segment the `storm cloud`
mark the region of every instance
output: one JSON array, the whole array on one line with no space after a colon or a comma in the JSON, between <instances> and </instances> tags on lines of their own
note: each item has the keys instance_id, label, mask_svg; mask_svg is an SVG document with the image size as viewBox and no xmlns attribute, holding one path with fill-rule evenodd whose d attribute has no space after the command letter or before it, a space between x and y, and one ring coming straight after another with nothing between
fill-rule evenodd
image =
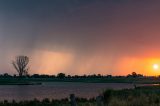
<instances>
[{"instance_id":1,"label":"storm cloud","mask_svg":"<svg viewBox=\"0 0 160 106\"><path fill-rule=\"evenodd\" d=\"M159 51L160 53L159 44L160 34L159 30L160 24L160 6L159 8L160 2L157 0L153 1L149 0L14 0L1 0L0 5L0 68L1 73L7 72L10 73L16 73L12 67L11 62L16 55L28 55L31 59L31 73L55 74L59 72L64 72L68 74L90 74L94 73L109 74L126 74L135 71L141 71L144 62L138 62L145 58L160 58ZM128 62L127 64L128 59L133 60L132 63ZM120 64L124 62L124 64Z\"/></svg>"}]
</instances>

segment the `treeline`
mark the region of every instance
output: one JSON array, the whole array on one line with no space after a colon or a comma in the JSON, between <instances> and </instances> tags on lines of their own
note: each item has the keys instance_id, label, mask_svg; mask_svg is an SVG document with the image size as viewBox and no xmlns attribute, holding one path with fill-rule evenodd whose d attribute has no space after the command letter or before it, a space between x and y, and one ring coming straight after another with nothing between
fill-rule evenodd
<instances>
[{"instance_id":1,"label":"treeline","mask_svg":"<svg viewBox=\"0 0 160 106\"><path fill-rule=\"evenodd\" d=\"M64 73L59 73L56 75L52 75L40 74L36 74L30 75L28 74L22 77L29 78L61 78L59 79L68 78L130 78L128 77L136 78L140 78L145 77L141 74L137 74L136 72L131 72L133 73L126 75L128 76L119 76L105 75L98 74L88 75L67 75ZM9 73L3 73L5 74L0 74L0 78L19 78L20 76L15 74L13 75L7 74Z\"/></svg>"}]
</instances>

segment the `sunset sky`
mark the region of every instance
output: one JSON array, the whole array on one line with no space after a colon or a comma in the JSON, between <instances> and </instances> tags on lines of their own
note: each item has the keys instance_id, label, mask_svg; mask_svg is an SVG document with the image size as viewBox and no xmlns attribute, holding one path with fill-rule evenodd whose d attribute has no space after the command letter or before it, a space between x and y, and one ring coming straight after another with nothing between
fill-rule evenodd
<instances>
[{"instance_id":1,"label":"sunset sky","mask_svg":"<svg viewBox=\"0 0 160 106\"><path fill-rule=\"evenodd\" d=\"M30 57L30 62L29 64L30 68L29 73L32 74L36 73L43 74L55 74L62 72L73 75L77 74L81 75L86 74L101 74L126 75L134 71L141 74L148 75L160 75L160 69L153 69L154 64L160 65L160 0L0 0L0 73L4 73L6 72L12 74L16 73L11 63L17 55L26 55Z\"/></svg>"}]
</instances>

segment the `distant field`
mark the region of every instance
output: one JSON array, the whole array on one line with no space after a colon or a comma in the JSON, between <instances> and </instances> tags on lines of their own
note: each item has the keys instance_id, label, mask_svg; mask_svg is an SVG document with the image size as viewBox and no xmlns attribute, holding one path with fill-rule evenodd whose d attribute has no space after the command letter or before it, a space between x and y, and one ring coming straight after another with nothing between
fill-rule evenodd
<instances>
[{"instance_id":1,"label":"distant field","mask_svg":"<svg viewBox=\"0 0 160 106\"><path fill-rule=\"evenodd\" d=\"M87 82L92 83L137 83L144 84L142 83L147 84L159 84L160 82L160 78L126 78L124 77L120 78L114 77L112 78L62 78L64 79L58 78L21 78L23 79L15 78L0 78L0 85L8 85L8 84L10 85L14 84L12 85L17 84L39 84L43 82L80 82L89 83Z\"/></svg>"}]
</instances>

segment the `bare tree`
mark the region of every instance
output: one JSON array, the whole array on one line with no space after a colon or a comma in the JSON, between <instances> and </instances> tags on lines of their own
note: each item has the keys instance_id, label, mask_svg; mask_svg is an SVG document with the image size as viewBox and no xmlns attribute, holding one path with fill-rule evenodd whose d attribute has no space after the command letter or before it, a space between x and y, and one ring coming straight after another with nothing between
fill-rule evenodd
<instances>
[{"instance_id":1,"label":"bare tree","mask_svg":"<svg viewBox=\"0 0 160 106\"><path fill-rule=\"evenodd\" d=\"M29 57L25 56L17 56L14 62L13 60L12 63L14 67L17 71L19 75L19 77L20 77L24 76L28 74L28 69L29 69L27 65L28 65L29 61Z\"/></svg>"}]
</instances>

